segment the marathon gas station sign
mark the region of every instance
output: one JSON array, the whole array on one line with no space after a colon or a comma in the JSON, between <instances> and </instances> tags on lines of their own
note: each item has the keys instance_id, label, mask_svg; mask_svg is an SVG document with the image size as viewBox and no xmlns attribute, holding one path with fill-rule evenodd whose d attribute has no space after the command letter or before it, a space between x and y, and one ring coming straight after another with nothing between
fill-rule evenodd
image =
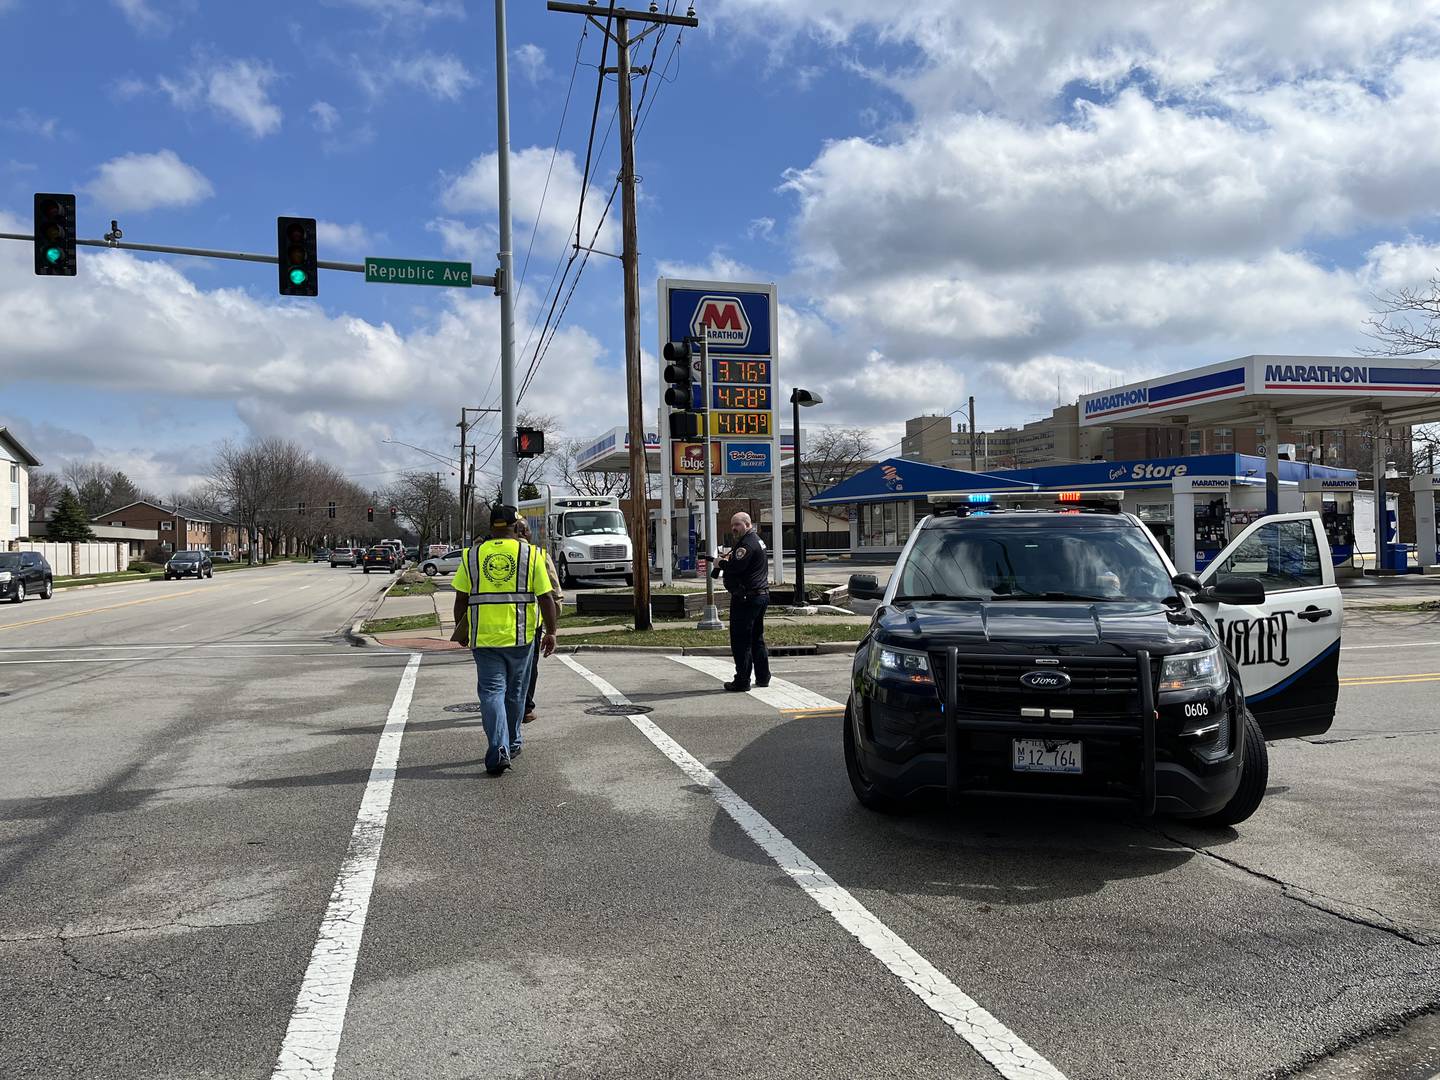
<instances>
[{"instance_id":1,"label":"marathon gas station sign","mask_svg":"<svg viewBox=\"0 0 1440 1080\"><path fill-rule=\"evenodd\" d=\"M1233 402L1274 397L1335 398L1338 408L1348 409L1355 398L1372 398L1381 403L1411 398L1421 402L1432 400L1440 408L1440 370L1429 360L1391 359L1371 363L1357 358L1318 356L1274 356L1256 355L1081 396L1080 423L1084 426L1124 423L1148 423L1158 416L1183 412L1212 417Z\"/></svg>"}]
</instances>

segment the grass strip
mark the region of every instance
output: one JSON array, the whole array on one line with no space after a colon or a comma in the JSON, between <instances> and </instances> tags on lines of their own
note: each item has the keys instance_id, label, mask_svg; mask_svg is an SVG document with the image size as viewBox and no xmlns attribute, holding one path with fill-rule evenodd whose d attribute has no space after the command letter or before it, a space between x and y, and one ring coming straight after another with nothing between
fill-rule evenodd
<instances>
[{"instance_id":1,"label":"grass strip","mask_svg":"<svg viewBox=\"0 0 1440 1080\"><path fill-rule=\"evenodd\" d=\"M433 628L439 625L438 615L433 612L423 614L403 616L367 621L361 628L361 632L367 634L376 634Z\"/></svg>"}]
</instances>

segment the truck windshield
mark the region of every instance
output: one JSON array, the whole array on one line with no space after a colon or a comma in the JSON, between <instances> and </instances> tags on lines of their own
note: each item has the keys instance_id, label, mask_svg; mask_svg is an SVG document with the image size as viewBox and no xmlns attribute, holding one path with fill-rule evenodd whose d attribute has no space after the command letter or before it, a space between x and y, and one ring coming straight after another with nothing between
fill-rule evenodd
<instances>
[{"instance_id":1,"label":"truck windshield","mask_svg":"<svg viewBox=\"0 0 1440 1080\"><path fill-rule=\"evenodd\" d=\"M962 599L977 600L1062 599L1160 601L1175 595L1165 565L1137 528L1052 529L1031 527L1009 529L987 526L978 528L928 529L920 533L901 570L895 599Z\"/></svg>"},{"instance_id":2,"label":"truck windshield","mask_svg":"<svg viewBox=\"0 0 1440 1080\"><path fill-rule=\"evenodd\" d=\"M563 524L563 535L569 537L592 534L624 534L626 530L622 514L617 510L601 510L599 511L573 512L564 515Z\"/></svg>"}]
</instances>

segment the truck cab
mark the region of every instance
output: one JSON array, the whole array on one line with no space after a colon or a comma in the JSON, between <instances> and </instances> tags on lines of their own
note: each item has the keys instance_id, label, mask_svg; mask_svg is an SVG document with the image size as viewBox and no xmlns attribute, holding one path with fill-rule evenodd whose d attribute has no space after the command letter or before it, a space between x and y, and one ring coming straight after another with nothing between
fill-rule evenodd
<instances>
[{"instance_id":1,"label":"truck cab","mask_svg":"<svg viewBox=\"0 0 1440 1080\"><path fill-rule=\"evenodd\" d=\"M617 496L556 495L547 489L539 499L521 501L518 509L530 524L534 542L545 547L554 559L563 587L573 587L576 578L623 579L627 585L633 584L633 550L626 523Z\"/></svg>"}]
</instances>

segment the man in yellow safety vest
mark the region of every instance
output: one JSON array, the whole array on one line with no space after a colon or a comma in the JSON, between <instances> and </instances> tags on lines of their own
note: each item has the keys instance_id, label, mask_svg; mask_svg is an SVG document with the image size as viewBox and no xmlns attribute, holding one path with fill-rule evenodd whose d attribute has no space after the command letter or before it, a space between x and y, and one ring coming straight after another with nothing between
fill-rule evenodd
<instances>
[{"instance_id":1,"label":"man in yellow safety vest","mask_svg":"<svg viewBox=\"0 0 1440 1080\"><path fill-rule=\"evenodd\" d=\"M464 624L463 639L470 647L477 671L477 692L488 742L485 764L488 774L501 775L521 751L521 730L533 653L533 642L543 620L540 654L545 657L554 652L557 613L543 551L513 536L518 514L514 506L494 505L491 512L489 540L467 547L452 583L455 593L454 611L457 628Z\"/></svg>"}]
</instances>

